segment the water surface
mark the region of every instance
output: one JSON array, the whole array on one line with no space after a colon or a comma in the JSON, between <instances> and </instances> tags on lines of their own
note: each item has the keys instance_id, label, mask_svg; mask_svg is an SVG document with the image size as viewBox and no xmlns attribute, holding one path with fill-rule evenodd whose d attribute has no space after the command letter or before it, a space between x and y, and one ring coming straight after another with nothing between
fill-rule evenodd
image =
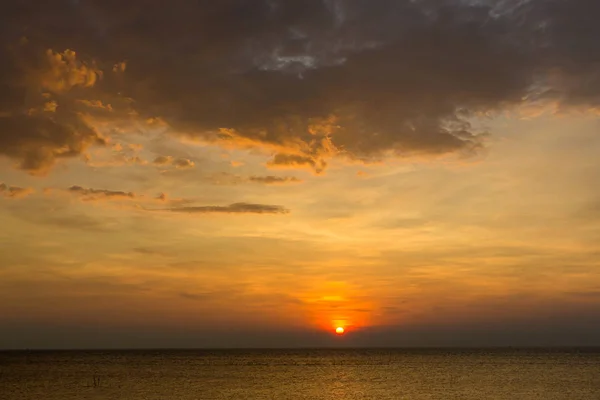
<instances>
[{"instance_id":1,"label":"water surface","mask_svg":"<svg viewBox=\"0 0 600 400\"><path fill-rule=\"evenodd\" d=\"M50 400L97 399L165 400L170 399L380 399L462 399L523 399L557 400L574 399L589 400L600 399L600 349L472 350L319 350L123 351L17 352L0 352L0 396L1 400L46 399Z\"/></svg>"}]
</instances>

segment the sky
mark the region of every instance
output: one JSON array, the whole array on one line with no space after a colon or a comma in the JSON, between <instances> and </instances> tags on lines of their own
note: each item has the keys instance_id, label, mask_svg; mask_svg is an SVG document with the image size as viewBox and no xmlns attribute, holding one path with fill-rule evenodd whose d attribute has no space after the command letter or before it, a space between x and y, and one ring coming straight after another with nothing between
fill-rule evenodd
<instances>
[{"instance_id":1,"label":"sky","mask_svg":"<svg viewBox=\"0 0 600 400\"><path fill-rule=\"evenodd\" d=\"M215 1L8 0L0 17L0 266L0 349L37 348L415 346L501 346L600 345L600 40L600 2L592 0L228 0ZM338 325L347 329L343 337L333 334Z\"/></svg>"}]
</instances>

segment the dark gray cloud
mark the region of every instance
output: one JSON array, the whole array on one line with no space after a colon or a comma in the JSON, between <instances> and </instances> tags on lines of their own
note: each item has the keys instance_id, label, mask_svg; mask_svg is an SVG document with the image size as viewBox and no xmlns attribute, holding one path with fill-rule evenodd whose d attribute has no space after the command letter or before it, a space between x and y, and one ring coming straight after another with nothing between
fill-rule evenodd
<instances>
[{"instance_id":1,"label":"dark gray cloud","mask_svg":"<svg viewBox=\"0 0 600 400\"><path fill-rule=\"evenodd\" d=\"M21 114L20 115L0 116L0 154L8 156L18 161L18 168L34 173L41 173L47 171L58 159L80 155L90 143L103 144L104 142L95 132L75 119L69 116L62 120L60 116L52 117L38 117Z\"/></svg>"},{"instance_id":2,"label":"dark gray cloud","mask_svg":"<svg viewBox=\"0 0 600 400\"><path fill-rule=\"evenodd\" d=\"M551 99L564 106L597 106L600 99L600 45L596 39L600 31L593 16L600 12L600 4L594 0L467 1L463 0L238 0L183 2L167 5L159 0L118 2L94 0L58 1L42 6L31 0L9 1L3 13L1 35L6 47L27 36L30 49L78 50L87 60L74 59L71 53L63 53L63 63L46 61L58 74L44 74L37 68L38 86L56 96L93 89L98 99L110 94L134 100L130 105L141 118L159 117L180 133L197 138L249 147L262 147L273 151L270 167L307 167L319 172L326 168L328 158L338 154L354 159L373 159L385 154L407 155L470 154L482 147L482 133L469 124L469 117L534 100ZM72 112L62 98L55 99L63 116L31 116L13 111L25 97L16 80L2 80L12 95L3 99L1 112L11 114L2 121L12 129L1 129L2 153L16 159L24 169L36 170L53 163L56 158L81 153L87 144L102 140Z\"/></svg>"},{"instance_id":3,"label":"dark gray cloud","mask_svg":"<svg viewBox=\"0 0 600 400\"><path fill-rule=\"evenodd\" d=\"M236 203L226 206L195 206L171 208L168 210L172 212L198 214L217 213L240 214L285 214L289 213L289 210L279 205L270 205L246 203Z\"/></svg>"},{"instance_id":4,"label":"dark gray cloud","mask_svg":"<svg viewBox=\"0 0 600 400\"><path fill-rule=\"evenodd\" d=\"M549 71L544 94L548 97L555 98L562 104L566 106L586 106L597 107L600 103L600 44L596 39L600 34L600 27L597 22L596 16L600 11L600 3L593 0L575 0L569 1L547 0L539 0L523 6L521 21L522 27L528 28L527 33L537 39L536 55Z\"/></svg>"}]
</instances>

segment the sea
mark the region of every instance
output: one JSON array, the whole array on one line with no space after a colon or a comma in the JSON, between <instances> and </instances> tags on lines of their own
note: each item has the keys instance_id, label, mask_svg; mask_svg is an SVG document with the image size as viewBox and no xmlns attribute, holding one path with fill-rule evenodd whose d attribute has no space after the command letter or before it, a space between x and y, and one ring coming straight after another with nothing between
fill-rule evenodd
<instances>
[{"instance_id":1,"label":"sea","mask_svg":"<svg viewBox=\"0 0 600 400\"><path fill-rule=\"evenodd\" d=\"M478 399L600 400L600 349L309 349L293 350L149 350L111 351L22 351L0 352L0 400L125 399L129 400L238 399L326 399L330 400L387 399L441 399Z\"/></svg>"}]
</instances>

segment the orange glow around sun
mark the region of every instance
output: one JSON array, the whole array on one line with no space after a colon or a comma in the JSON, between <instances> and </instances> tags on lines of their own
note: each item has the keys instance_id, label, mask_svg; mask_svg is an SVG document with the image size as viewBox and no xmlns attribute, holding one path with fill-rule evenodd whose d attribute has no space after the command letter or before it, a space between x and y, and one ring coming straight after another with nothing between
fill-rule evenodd
<instances>
[{"instance_id":1,"label":"orange glow around sun","mask_svg":"<svg viewBox=\"0 0 600 400\"><path fill-rule=\"evenodd\" d=\"M346 330L342 327L337 327L335 331L337 335L343 335L345 331Z\"/></svg>"}]
</instances>

